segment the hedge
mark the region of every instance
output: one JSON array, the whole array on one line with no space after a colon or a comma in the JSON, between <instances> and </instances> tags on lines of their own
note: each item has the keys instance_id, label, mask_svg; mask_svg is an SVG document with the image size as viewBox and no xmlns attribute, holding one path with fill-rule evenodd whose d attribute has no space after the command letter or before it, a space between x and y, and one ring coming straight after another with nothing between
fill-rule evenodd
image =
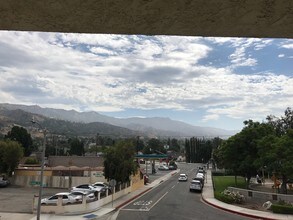
<instances>
[{"instance_id":1,"label":"hedge","mask_svg":"<svg viewBox=\"0 0 293 220\"><path fill-rule=\"evenodd\" d=\"M272 204L271 208L270 208L274 213L287 214L293 214L293 206L291 205L284 205L276 204Z\"/></svg>"},{"instance_id":2,"label":"hedge","mask_svg":"<svg viewBox=\"0 0 293 220\"><path fill-rule=\"evenodd\" d=\"M230 197L221 193L217 192L214 193L215 198L221 201L229 204L233 204L234 202L233 198Z\"/></svg>"}]
</instances>

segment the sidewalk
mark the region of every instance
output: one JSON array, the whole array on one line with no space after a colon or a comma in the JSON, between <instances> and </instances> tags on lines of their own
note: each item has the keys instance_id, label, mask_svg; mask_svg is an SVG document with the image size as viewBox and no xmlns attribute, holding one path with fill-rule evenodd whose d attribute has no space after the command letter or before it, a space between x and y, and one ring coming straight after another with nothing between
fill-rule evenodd
<instances>
[{"instance_id":1,"label":"sidewalk","mask_svg":"<svg viewBox=\"0 0 293 220\"><path fill-rule=\"evenodd\" d=\"M214 193L212 181L211 176L211 170L207 170L207 176L206 174L207 182L203 189L202 195L202 199L208 204L220 209L237 214L248 217L267 220L292 220L293 216L291 215L281 214L277 214L249 209L244 208L228 204L220 201L214 198Z\"/></svg>"},{"instance_id":2,"label":"sidewalk","mask_svg":"<svg viewBox=\"0 0 293 220\"><path fill-rule=\"evenodd\" d=\"M103 206L99 209L97 211L85 214L77 215L63 215L45 214L41 214L41 219L44 220L78 220L93 219L97 219L101 217L117 210L125 205L131 201L137 198L158 185L162 182L168 179L175 174L181 171L179 169L177 170L169 173L156 179L151 183L136 190L126 195L121 197L114 201ZM0 213L0 220L36 220L36 215L34 214L8 213Z\"/></svg>"}]
</instances>

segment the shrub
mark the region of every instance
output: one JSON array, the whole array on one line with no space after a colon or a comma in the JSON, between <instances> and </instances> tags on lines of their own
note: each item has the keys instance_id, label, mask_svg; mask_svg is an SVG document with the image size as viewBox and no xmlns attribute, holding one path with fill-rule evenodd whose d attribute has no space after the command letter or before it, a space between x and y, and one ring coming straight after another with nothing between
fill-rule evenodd
<instances>
[{"instance_id":1,"label":"shrub","mask_svg":"<svg viewBox=\"0 0 293 220\"><path fill-rule=\"evenodd\" d=\"M287 214L293 214L293 206L290 204L283 205L277 204L272 204L271 209L274 213Z\"/></svg>"},{"instance_id":2,"label":"shrub","mask_svg":"<svg viewBox=\"0 0 293 220\"><path fill-rule=\"evenodd\" d=\"M25 164L37 164L40 162L35 158L28 158L25 160Z\"/></svg>"},{"instance_id":3,"label":"shrub","mask_svg":"<svg viewBox=\"0 0 293 220\"><path fill-rule=\"evenodd\" d=\"M244 195L243 195L238 192L230 191L226 189L227 190L225 190L220 194L222 194L226 197L230 198L233 202L234 203L235 203L239 204L244 203L245 199Z\"/></svg>"},{"instance_id":4,"label":"shrub","mask_svg":"<svg viewBox=\"0 0 293 220\"><path fill-rule=\"evenodd\" d=\"M221 193L215 192L215 198L221 201L229 204L233 204L234 202L232 198L228 196Z\"/></svg>"},{"instance_id":5,"label":"shrub","mask_svg":"<svg viewBox=\"0 0 293 220\"><path fill-rule=\"evenodd\" d=\"M211 173L213 174L211 175L216 176L225 176L225 172L215 171Z\"/></svg>"}]
</instances>

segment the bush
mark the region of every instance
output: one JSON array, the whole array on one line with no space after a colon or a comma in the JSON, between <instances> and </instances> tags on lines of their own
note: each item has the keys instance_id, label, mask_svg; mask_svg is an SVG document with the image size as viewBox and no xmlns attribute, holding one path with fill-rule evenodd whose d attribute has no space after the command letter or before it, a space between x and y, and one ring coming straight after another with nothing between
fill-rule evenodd
<instances>
[{"instance_id":1,"label":"bush","mask_svg":"<svg viewBox=\"0 0 293 220\"><path fill-rule=\"evenodd\" d=\"M225 172L215 171L216 172L212 172L212 176L225 176Z\"/></svg>"},{"instance_id":2,"label":"bush","mask_svg":"<svg viewBox=\"0 0 293 220\"><path fill-rule=\"evenodd\" d=\"M233 204L234 202L232 198L224 194L216 192L215 194L215 198L221 201L229 204Z\"/></svg>"},{"instance_id":3,"label":"bush","mask_svg":"<svg viewBox=\"0 0 293 220\"><path fill-rule=\"evenodd\" d=\"M221 194L222 194L226 197L230 198L231 199L233 203L235 203L239 204L244 203L245 199L244 195L243 195L238 192L236 192L225 189Z\"/></svg>"},{"instance_id":4,"label":"bush","mask_svg":"<svg viewBox=\"0 0 293 220\"><path fill-rule=\"evenodd\" d=\"M287 214L293 214L293 206L290 204L283 205L277 204L272 204L271 209L274 213Z\"/></svg>"},{"instance_id":5,"label":"bush","mask_svg":"<svg viewBox=\"0 0 293 220\"><path fill-rule=\"evenodd\" d=\"M35 158L28 158L25 160L25 164L37 164L40 162Z\"/></svg>"}]
</instances>

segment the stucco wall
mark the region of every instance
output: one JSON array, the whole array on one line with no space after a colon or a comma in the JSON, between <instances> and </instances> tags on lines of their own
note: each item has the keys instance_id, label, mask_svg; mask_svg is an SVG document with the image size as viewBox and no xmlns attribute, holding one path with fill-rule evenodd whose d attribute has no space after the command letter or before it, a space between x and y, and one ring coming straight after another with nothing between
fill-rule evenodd
<instances>
[{"instance_id":1,"label":"stucco wall","mask_svg":"<svg viewBox=\"0 0 293 220\"><path fill-rule=\"evenodd\" d=\"M257 191L243 189L232 187L228 187L229 190L232 191L238 192L245 196L246 200L253 200L258 202L263 203L267 201L276 202L280 200L282 200L288 202L293 203L293 195L288 195L272 193L269 193Z\"/></svg>"},{"instance_id":2,"label":"stucco wall","mask_svg":"<svg viewBox=\"0 0 293 220\"><path fill-rule=\"evenodd\" d=\"M88 213L94 211L98 209L102 206L111 202L112 200L112 195L110 195L106 197L86 204L85 200L80 204L62 205L61 199L58 204L58 205L54 206L50 205L42 205L41 208L41 212L43 213L58 214L65 214L63 215L70 214L79 214ZM114 201L122 196L126 195L131 192L131 186L129 187L124 189L119 191L119 192L114 193L113 198ZM35 197L33 203L32 211L35 213L37 208L38 197Z\"/></svg>"}]
</instances>

